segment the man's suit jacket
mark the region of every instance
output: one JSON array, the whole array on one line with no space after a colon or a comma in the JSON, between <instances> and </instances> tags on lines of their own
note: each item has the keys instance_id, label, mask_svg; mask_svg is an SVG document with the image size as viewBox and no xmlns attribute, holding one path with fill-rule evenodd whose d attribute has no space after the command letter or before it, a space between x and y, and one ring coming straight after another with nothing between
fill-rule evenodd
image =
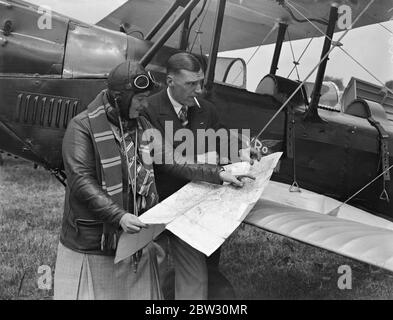
<instances>
[{"instance_id":1,"label":"man's suit jacket","mask_svg":"<svg viewBox=\"0 0 393 320\"><path fill-rule=\"evenodd\" d=\"M155 128L159 130L164 138L165 130L165 121L170 121L173 125L173 133L180 129L185 128L189 129L192 131L194 138L194 152L196 152L198 148L196 139L197 135L197 129L210 129L217 130L223 127L219 121L218 115L213 104L206 100L198 98L201 108L194 106L188 108L188 122L187 126L183 127L180 120L177 115L168 96L166 88L148 98L148 108L143 111L142 115L146 117L152 124ZM190 181L171 176L160 171L159 165L155 169L157 189L161 200L162 200L174 193ZM172 140L174 149L183 142L181 141L176 141ZM206 140L205 141L206 149L208 145ZM207 149L202 152L203 153L207 152Z\"/></svg>"}]
</instances>

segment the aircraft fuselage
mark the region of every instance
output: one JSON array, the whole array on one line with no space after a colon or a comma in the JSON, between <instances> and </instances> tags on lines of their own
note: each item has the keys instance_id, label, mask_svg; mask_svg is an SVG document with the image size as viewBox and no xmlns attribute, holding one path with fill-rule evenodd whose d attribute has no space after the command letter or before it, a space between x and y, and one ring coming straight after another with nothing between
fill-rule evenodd
<instances>
[{"instance_id":1,"label":"aircraft fuselage","mask_svg":"<svg viewBox=\"0 0 393 320\"><path fill-rule=\"evenodd\" d=\"M120 33L72 21L60 16L54 17L52 30L40 30L36 24L37 14L34 10L16 5L7 6L0 2L0 16L3 21L11 21L10 33L0 33L0 64L0 149L28 159L49 169L62 169L61 147L63 135L70 119L86 108L88 104L106 85L106 76L110 69L125 59L140 59L152 44ZM294 100L290 105L292 109L284 109L261 136L259 140L274 142L274 150L285 151L279 171L273 175L273 180L289 183L297 182L299 186L344 201L380 173L380 152L378 131L364 118L329 110L318 110L325 123L304 121L305 105ZM209 99L216 105L222 121L230 129L251 129L251 135L255 136L281 106L281 102L272 96L250 92L243 89L215 83ZM381 178L352 200L351 204L388 218L393 218L392 203L379 199L383 187ZM177 50L163 47L148 67L163 79L165 60ZM393 126L387 126L389 151L393 149ZM393 188L391 182L387 186L387 194L393 199ZM293 152L293 157L288 157L288 151ZM290 114L288 110L293 110L293 120ZM393 159L389 156L390 164Z\"/></svg>"}]
</instances>

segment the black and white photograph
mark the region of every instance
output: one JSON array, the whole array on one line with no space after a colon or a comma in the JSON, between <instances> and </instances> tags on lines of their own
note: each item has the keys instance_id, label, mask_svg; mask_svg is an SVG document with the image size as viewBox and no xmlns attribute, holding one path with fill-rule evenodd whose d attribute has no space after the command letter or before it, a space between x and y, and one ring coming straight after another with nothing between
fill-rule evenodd
<instances>
[{"instance_id":1,"label":"black and white photograph","mask_svg":"<svg viewBox=\"0 0 393 320\"><path fill-rule=\"evenodd\" d=\"M246 302L258 300L393 300L393 0L0 0L0 300L144 300L140 315L175 318L213 315L247 317L251 311Z\"/></svg>"}]
</instances>

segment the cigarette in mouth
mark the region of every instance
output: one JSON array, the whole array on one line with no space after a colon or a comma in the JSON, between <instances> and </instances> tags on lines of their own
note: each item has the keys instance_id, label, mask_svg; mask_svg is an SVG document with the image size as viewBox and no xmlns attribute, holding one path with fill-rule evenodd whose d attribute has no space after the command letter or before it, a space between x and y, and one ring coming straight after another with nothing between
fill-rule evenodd
<instances>
[{"instance_id":1,"label":"cigarette in mouth","mask_svg":"<svg viewBox=\"0 0 393 320\"><path fill-rule=\"evenodd\" d=\"M202 108L201 107L196 97L194 97L195 103L197 104L198 108Z\"/></svg>"}]
</instances>

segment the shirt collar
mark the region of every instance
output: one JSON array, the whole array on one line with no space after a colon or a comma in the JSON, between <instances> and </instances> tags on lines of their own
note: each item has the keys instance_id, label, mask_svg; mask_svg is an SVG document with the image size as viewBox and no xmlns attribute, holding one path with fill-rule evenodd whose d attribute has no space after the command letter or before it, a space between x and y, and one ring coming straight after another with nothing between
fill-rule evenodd
<instances>
[{"instance_id":1,"label":"shirt collar","mask_svg":"<svg viewBox=\"0 0 393 320\"><path fill-rule=\"evenodd\" d=\"M172 96L170 92L169 87L167 89L167 93L170 101L172 105L173 106L176 113L178 115L180 111L183 106L183 105L176 101Z\"/></svg>"}]
</instances>

